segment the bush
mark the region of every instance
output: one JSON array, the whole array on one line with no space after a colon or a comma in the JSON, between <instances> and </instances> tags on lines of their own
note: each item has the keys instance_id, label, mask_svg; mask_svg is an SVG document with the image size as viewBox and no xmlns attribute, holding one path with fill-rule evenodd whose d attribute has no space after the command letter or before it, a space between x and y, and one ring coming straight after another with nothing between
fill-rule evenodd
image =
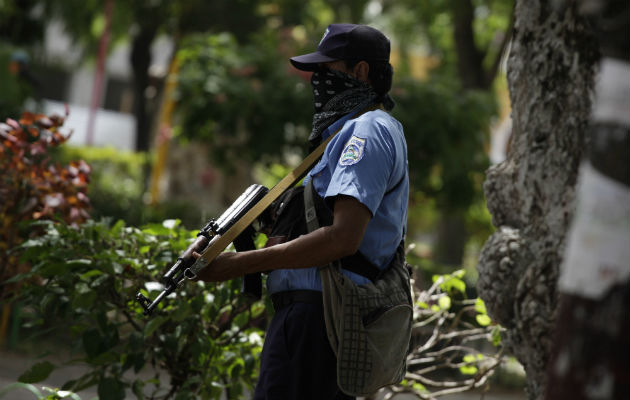
<instances>
[{"instance_id":1,"label":"bush","mask_svg":"<svg viewBox=\"0 0 630 400\"><path fill-rule=\"evenodd\" d=\"M22 223L26 221L49 219L60 219L72 225L80 224L89 217L88 211L90 204L86 192L90 174L90 166L83 161L72 161L64 166L51 162L49 155L50 150L63 144L69 138L60 132L65 118L57 116L48 117L25 112L19 121L8 119L6 123L0 123L0 168L3 172L0 182L0 266L0 282L29 267L23 264L18 264L14 253L8 251L33 234L32 230L22 229ZM0 299L2 296L2 289L0 285Z\"/></svg>"},{"instance_id":2,"label":"bush","mask_svg":"<svg viewBox=\"0 0 630 400\"><path fill-rule=\"evenodd\" d=\"M154 223L169 219L179 218L187 228L200 228L201 224L198 207L194 206L192 202L180 201L166 201L157 205L149 205L144 201L146 189L146 175L151 161L147 154L121 151L112 147L84 147L66 146L58 150L53 157L61 162L78 158L86 160L92 168L92 173L89 186L89 191L92 204L92 217L97 220L106 217L116 220L123 219L128 225L139 226L149 223Z\"/></svg>"},{"instance_id":3,"label":"bush","mask_svg":"<svg viewBox=\"0 0 630 400\"><path fill-rule=\"evenodd\" d=\"M180 227L177 221L167 221L138 229L127 226L121 221L113 225L103 221L89 221L77 228L60 223L40 222L34 225L46 234L22 244L23 260L33 265L31 270L10 280L30 283L23 286L16 300L22 303L26 312L26 326L34 333L49 331L65 338L75 356L73 362L84 362L89 368L89 372L63 385L62 390L78 391L96 384L100 400L124 399L126 392L132 392L139 398L182 399L197 398L218 399L223 391L231 398L240 398L247 387L252 388L257 374L257 356L261 349L261 331L253 325L264 323L265 305L248 301L240 292L240 282L236 280L219 284L188 283L173 297L163 301L150 319L143 317L141 308L135 301L135 295L141 287L146 296L154 299L160 289L156 285L165 270L189 244L195 234ZM58 364L42 360L19 378L22 383L42 382ZM148 378L138 373L149 370L154 374ZM169 375L167 380L160 378L160 373Z\"/></svg>"},{"instance_id":4,"label":"bush","mask_svg":"<svg viewBox=\"0 0 630 400\"><path fill-rule=\"evenodd\" d=\"M77 228L50 221L35 222L36 227L45 231L44 235L23 243L23 260L34 265L29 272L15 277L11 281L27 281L16 300L22 303L26 314L23 332L41 336L41 332L51 332L70 343L73 363L82 362L88 366L88 372L64 384L60 390L77 392L96 385L100 400L121 400L130 392L138 398L169 399L219 399L223 395L230 399L246 398L246 389L253 389L258 371L258 358L261 348L266 306L261 302L251 302L240 293L240 279L217 284L186 283L175 296L163 301L150 319L142 317L142 309L134 300L139 287L145 296L155 298L160 288L155 284L169 265L194 237L194 232L181 228L175 220L138 229L126 226L122 221L112 225L105 221L95 222L91 220ZM450 274L433 277L430 289L416 292L414 306L414 329L406 379L399 385L389 387L391 391L412 393L423 399L483 387L504 359L500 344L501 327L492 323L481 300L468 298L462 270ZM40 360L19 378L22 385L44 381L60 363ZM488 341L499 347L488 346Z\"/></svg>"}]
</instances>

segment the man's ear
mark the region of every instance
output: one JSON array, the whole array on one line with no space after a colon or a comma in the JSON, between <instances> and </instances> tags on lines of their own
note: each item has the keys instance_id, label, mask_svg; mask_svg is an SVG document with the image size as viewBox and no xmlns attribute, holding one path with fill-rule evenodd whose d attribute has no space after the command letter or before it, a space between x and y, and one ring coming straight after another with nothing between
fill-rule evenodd
<instances>
[{"instance_id":1,"label":"man's ear","mask_svg":"<svg viewBox=\"0 0 630 400\"><path fill-rule=\"evenodd\" d=\"M352 72L355 77L360 80L369 83L369 77L368 79L369 71L369 64L365 61L359 61L353 68Z\"/></svg>"}]
</instances>

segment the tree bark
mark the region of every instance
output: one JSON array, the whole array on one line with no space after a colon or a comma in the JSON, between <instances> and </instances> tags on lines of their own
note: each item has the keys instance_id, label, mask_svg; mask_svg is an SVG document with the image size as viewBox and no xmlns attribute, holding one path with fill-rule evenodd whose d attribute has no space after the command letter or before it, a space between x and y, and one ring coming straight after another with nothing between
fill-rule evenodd
<instances>
[{"instance_id":1,"label":"tree bark","mask_svg":"<svg viewBox=\"0 0 630 400\"><path fill-rule=\"evenodd\" d=\"M596 32L602 56L599 66L591 123L589 152L580 170L577 198L578 206L567 241L566 251L559 278L560 307L558 313L553 346L548 369L548 382L545 400L630 399L630 342L630 315L627 309L630 299L630 171L630 55L630 21L627 17L630 6L626 0L580 0L580 12L591 20Z\"/></svg>"},{"instance_id":2,"label":"tree bark","mask_svg":"<svg viewBox=\"0 0 630 400\"><path fill-rule=\"evenodd\" d=\"M484 245L478 266L479 275L478 288L480 297L485 301L490 316L507 329L502 343L514 354L524 367L527 374L526 388L530 399L541 399L546 385L546 371L555 316L558 305L557 279L568 226L574 211L575 187L579 164L585 147L585 137L590 109L590 97L597 54L594 38L584 19L578 15L574 2L536 0L516 1L512 48L508 63L508 77L513 119L512 143L506 161L488 169L484 188L488 207L497 230Z\"/></svg>"}]
</instances>

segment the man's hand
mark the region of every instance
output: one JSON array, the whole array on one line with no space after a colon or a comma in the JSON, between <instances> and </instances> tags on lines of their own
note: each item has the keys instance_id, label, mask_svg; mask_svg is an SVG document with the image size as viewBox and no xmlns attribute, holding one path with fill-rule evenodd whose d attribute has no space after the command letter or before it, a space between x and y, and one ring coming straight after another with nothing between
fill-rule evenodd
<instances>
[{"instance_id":1,"label":"man's hand","mask_svg":"<svg viewBox=\"0 0 630 400\"><path fill-rule=\"evenodd\" d=\"M233 259L239 255L234 252L223 252L216 257L209 265L198 273L198 279L208 282L218 282L233 279L243 275L243 273L239 273L239 268L237 268L238 263ZM192 256L197 260L201 255L195 252Z\"/></svg>"}]
</instances>

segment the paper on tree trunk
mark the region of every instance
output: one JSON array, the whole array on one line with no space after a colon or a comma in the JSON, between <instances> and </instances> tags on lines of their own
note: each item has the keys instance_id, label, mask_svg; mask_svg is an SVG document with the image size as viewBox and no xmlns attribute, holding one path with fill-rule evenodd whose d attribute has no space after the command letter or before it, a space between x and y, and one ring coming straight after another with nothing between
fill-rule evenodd
<instances>
[{"instance_id":1,"label":"paper on tree trunk","mask_svg":"<svg viewBox=\"0 0 630 400\"><path fill-rule=\"evenodd\" d=\"M630 188L598 172L589 162L582 164L578 186L578 200L576 214L569 235L564 260L561 267L559 287L562 292L599 300L612 286L630 280Z\"/></svg>"}]
</instances>

